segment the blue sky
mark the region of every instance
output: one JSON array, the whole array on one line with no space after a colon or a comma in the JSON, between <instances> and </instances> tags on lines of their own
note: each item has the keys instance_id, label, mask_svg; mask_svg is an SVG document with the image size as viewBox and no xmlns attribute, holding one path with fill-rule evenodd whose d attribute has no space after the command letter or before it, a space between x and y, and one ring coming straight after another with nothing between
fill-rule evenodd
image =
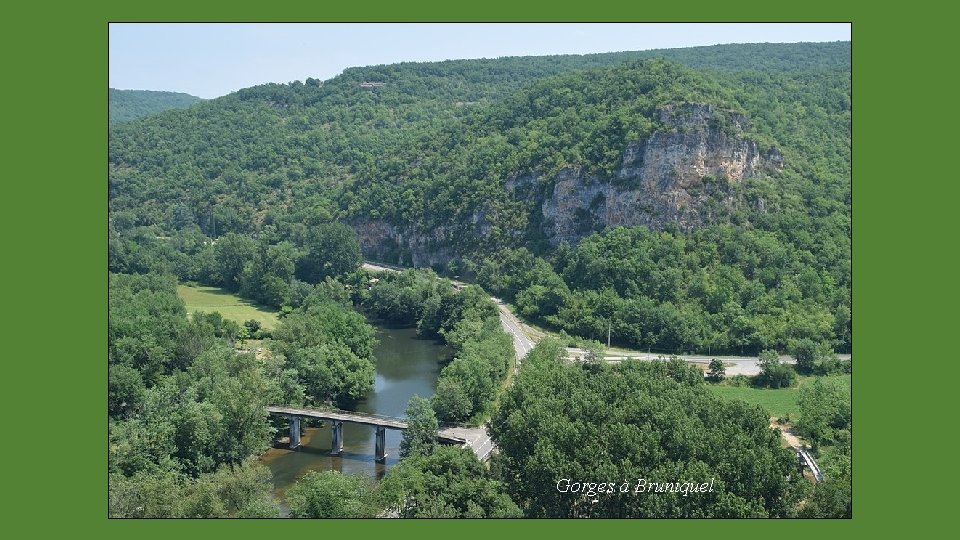
<instances>
[{"instance_id":1,"label":"blue sky","mask_svg":"<svg viewBox=\"0 0 960 540\"><path fill-rule=\"evenodd\" d=\"M532 55L575 54L685 47L726 43L849 41L850 24L798 24L790 23L758 24L542 23L502 24L374 24L370 23L278 24L110 24L109 85L114 88L179 91L210 99L242 88L269 82L283 83L312 77L327 80L348 67L416 61Z\"/></svg>"}]
</instances>

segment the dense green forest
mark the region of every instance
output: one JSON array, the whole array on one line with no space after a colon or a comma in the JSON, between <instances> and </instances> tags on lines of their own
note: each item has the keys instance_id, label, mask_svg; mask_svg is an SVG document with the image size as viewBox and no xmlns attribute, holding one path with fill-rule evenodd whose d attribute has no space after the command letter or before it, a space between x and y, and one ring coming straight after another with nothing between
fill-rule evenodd
<instances>
[{"instance_id":1,"label":"dense green forest","mask_svg":"<svg viewBox=\"0 0 960 540\"><path fill-rule=\"evenodd\" d=\"M113 124L132 120L172 109L179 109L186 108L200 101L202 98L183 93L160 91L134 90L122 90L109 88L109 124Z\"/></svg>"},{"instance_id":2,"label":"dense green forest","mask_svg":"<svg viewBox=\"0 0 960 540\"><path fill-rule=\"evenodd\" d=\"M397 238L419 238L417 248L441 271L477 276L482 285L514 302L525 316L590 339L611 323L616 343L665 352L756 353L766 348L785 350L798 340L811 339L845 353L850 350L850 92L848 43L720 47L660 52L657 59L637 60L650 53L444 62L348 69L334 80L257 86L196 106L113 127L110 140L111 265L114 272L165 270L187 279L239 287L238 276L211 274L217 256L212 241L234 233L260 246L251 275L264 282L246 289L252 298L279 307L288 302L290 264L319 250L326 225L338 221L359 230L366 254L408 265L416 254ZM621 231L599 228L576 245L547 241L539 209L560 170L574 166L603 180L616 168L625 145L664 129L656 110L666 103L704 102L750 119L743 135L783 151L784 170L735 182L703 179L708 198L700 227L633 227ZM504 186L524 174L537 180L525 193ZM385 226L397 232L363 242L368 229ZM321 275L297 267L297 279L315 279ZM363 81L385 82L379 89L361 88Z\"/></svg>"},{"instance_id":3,"label":"dense green forest","mask_svg":"<svg viewBox=\"0 0 960 540\"><path fill-rule=\"evenodd\" d=\"M515 356L489 294L501 296L525 319L586 339L605 339L609 331L614 344L667 353L849 352L851 347L850 43L743 45L575 56L501 58L349 68L333 79L262 85L179 109L114 123L112 89L109 152L110 392L109 399L111 516L275 516L268 472L253 460L283 426L263 413L265 403L348 407L372 389L374 333L362 314L406 325L446 342L454 352L426 409L434 420L490 424L501 453L487 471L470 455L421 443L379 487L341 474L311 475L290 492L294 517L440 516L643 516L648 517L849 516L849 400L821 385L805 392L799 429L815 444L831 445L831 481L813 489L788 478L796 463L780 446L761 409L719 401L702 388L703 375L676 363L564 366L552 341L539 345L505 395L502 388ZM576 178L579 189L657 190L624 170L628 153L665 137L694 139L700 133L712 141L741 143L779 161L739 179L710 174L680 186L694 220L664 218L620 227L603 220L601 195L574 213L576 234L558 235L548 211L563 179ZM280 311L280 325L269 334L267 360L233 350L246 329L213 313L188 316L175 291L177 280L215 285ZM557 495L557 475L582 476L589 472L634 479L648 473L665 479L715 477L721 488L709 498L602 497L598 503ZM358 269L363 257L422 269L372 277ZM703 127L683 127L667 111L710 110ZM439 273L478 283L456 292ZM630 209L656 216L661 207L641 199ZM331 511L331 492L342 502Z\"/></svg>"},{"instance_id":4,"label":"dense green forest","mask_svg":"<svg viewBox=\"0 0 960 540\"><path fill-rule=\"evenodd\" d=\"M796 470L794 453L780 446L779 434L768 428L768 417L762 409L736 401L724 401L707 392L701 371L681 361L583 365L565 364L562 343L548 338L531 351L514 385L508 390L501 409L492 423L492 434L501 450L499 464L512 496L533 517L788 517L802 492L802 483L791 472ZM650 496L634 493L639 478L652 482L700 482L714 480L713 492L690 495L674 493ZM630 491L566 492L556 486L561 481L629 484Z\"/></svg>"},{"instance_id":5,"label":"dense green forest","mask_svg":"<svg viewBox=\"0 0 960 540\"><path fill-rule=\"evenodd\" d=\"M173 276L112 274L110 278L109 373L109 434L110 514L115 517L199 517L240 516L262 517L278 515L268 471L250 458L266 449L272 433L263 406L279 398L283 390L251 354L236 354L231 344L240 330L235 323L223 320L218 314L198 315L188 319L182 302L176 295Z\"/></svg>"}]
</instances>

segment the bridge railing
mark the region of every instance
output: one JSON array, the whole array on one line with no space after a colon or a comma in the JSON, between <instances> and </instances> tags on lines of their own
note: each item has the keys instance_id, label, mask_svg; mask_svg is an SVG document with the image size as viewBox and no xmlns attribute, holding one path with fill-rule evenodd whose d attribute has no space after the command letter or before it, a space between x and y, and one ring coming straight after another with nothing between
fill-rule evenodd
<instances>
[{"instance_id":1,"label":"bridge railing","mask_svg":"<svg viewBox=\"0 0 960 540\"><path fill-rule=\"evenodd\" d=\"M306 407L287 405L280 405L272 404L267 407L293 409L313 411L320 413L328 413L350 415L375 420L380 420L392 422L407 422L408 418L394 417L372 413L342 410L332 408ZM462 423L452 422L439 422L439 429L450 428L457 428L468 429L478 427Z\"/></svg>"},{"instance_id":2,"label":"bridge railing","mask_svg":"<svg viewBox=\"0 0 960 540\"><path fill-rule=\"evenodd\" d=\"M328 413L344 415L348 415L375 420L382 420L392 422L406 422L406 418L401 418L363 412L342 410L338 409L314 407L307 407L287 405L269 405L266 407L282 409L295 409L320 413Z\"/></svg>"},{"instance_id":3,"label":"bridge railing","mask_svg":"<svg viewBox=\"0 0 960 540\"><path fill-rule=\"evenodd\" d=\"M805 448L797 448L797 453L806 464L810 470L817 482L823 482L824 477L817 463Z\"/></svg>"}]
</instances>

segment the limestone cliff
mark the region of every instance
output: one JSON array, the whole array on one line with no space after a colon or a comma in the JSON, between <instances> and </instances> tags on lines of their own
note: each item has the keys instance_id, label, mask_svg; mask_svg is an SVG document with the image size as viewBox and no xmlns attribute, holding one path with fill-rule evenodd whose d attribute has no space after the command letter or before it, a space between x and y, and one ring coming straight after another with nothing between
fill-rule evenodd
<instances>
[{"instance_id":1,"label":"limestone cliff","mask_svg":"<svg viewBox=\"0 0 960 540\"><path fill-rule=\"evenodd\" d=\"M398 227L381 220L362 220L354 223L354 228L357 232L361 250L365 258L402 266L427 267L446 265L451 255L448 244L446 228L438 228L428 233L409 228Z\"/></svg>"},{"instance_id":2,"label":"limestone cliff","mask_svg":"<svg viewBox=\"0 0 960 540\"><path fill-rule=\"evenodd\" d=\"M782 169L784 157L776 148L761 149L756 142L743 136L743 131L750 128L748 121L741 115L702 104L663 106L657 113L663 128L644 140L628 143L621 164L612 177L585 176L580 168L564 168L554 179L551 193L544 193L541 204L544 233L554 244L564 239L573 242L595 230L617 226L645 225L657 230L672 222L682 229L694 227L710 219L704 202L723 193L723 184ZM517 178L516 185L531 181L534 178Z\"/></svg>"},{"instance_id":3,"label":"limestone cliff","mask_svg":"<svg viewBox=\"0 0 960 540\"><path fill-rule=\"evenodd\" d=\"M504 187L507 193L530 209L530 222L541 224L543 235L554 245L564 240L573 243L595 231L617 226L645 225L653 229L661 229L668 225L689 229L711 221L717 204L733 205L727 184L783 168L783 156L776 148L763 148L743 133L751 129L748 120L740 114L705 104L687 103L662 107L656 112L660 127L646 139L629 142L623 151L621 165L610 175L588 175L579 167L566 167L549 179L534 174L518 175L506 181ZM476 208L468 223L452 223L426 230L413 224L394 225L378 220L361 220L354 223L365 256L390 263L419 266L443 266L457 251L458 238L485 237L491 229L483 208ZM511 236L521 236L524 231L511 231Z\"/></svg>"}]
</instances>

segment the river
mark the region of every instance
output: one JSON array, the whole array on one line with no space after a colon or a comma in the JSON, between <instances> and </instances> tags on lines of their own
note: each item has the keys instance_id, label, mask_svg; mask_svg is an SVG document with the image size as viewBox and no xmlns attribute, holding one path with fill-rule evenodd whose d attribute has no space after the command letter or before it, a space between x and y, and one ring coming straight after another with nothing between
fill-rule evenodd
<instances>
[{"instance_id":1,"label":"river","mask_svg":"<svg viewBox=\"0 0 960 540\"><path fill-rule=\"evenodd\" d=\"M354 408L358 411L403 418L408 400L414 395L428 397L433 395L442 363L450 358L451 351L438 341L418 338L415 328L397 328L371 321L377 330L378 345L375 350L376 364L374 391ZM287 489L309 470L335 470L345 473L362 473L377 479L381 478L388 468L399 461L399 448L402 435L400 431L387 429L386 435L387 459L382 465L374 459L375 427L347 423L343 425L344 446L342 456L330 456L331 436L329 424L318 428L306 428L302 437L300 449L294 451L284 448L271 448L260 458L273 472L275 493L282 498Z\"/></svg>"}]
</instances>

